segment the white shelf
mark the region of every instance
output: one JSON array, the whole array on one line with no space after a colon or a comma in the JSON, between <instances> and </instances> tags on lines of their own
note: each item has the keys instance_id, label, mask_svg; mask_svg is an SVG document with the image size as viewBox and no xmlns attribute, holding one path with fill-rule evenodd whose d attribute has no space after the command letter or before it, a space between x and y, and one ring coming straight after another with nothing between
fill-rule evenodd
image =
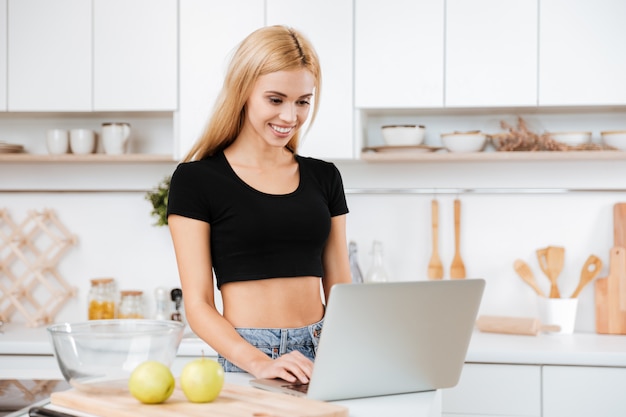
<instances>
[{"instance_id":1,"label":"white shelf","mask_svg":"<svg viewBox=\"0 0 626 417\"><path fill-rule=\"evenodd\" d=\"M361 153L361 160L368 162L487 162L497 162L520 161L534 162L537 161L613 161L626 160L626 152L620 151L564 151L494 152L453 153L445 151L440 151L424 153L416 152L375 152L369 151Z\"/></svg>"},{"instance_id":2,"label":"white shelf","mask_svg":"<svg viewBox=\"0 0 626 417\"><path fill-rule=\"evenodd\" d=\"M156 154L133 154L115 155L99 154L77 155L71 154L55 155L18 153L13 154L0 154L0 163L8 162L17 163L113 163L160 163L158 162L169 163L176 162L172 155Z\"/></svg>"}]
</instances>

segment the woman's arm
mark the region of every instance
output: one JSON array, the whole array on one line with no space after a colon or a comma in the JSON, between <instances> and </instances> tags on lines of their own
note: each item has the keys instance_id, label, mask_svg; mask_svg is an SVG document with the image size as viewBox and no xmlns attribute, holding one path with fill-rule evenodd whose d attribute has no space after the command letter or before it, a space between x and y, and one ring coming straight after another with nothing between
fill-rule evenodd
<instances>
[{"instance_id":1,"label":"woman's arm","mask_svg":"<svg viewBox=\"0 0 626 417\"><path fill-rule=\"evenodd\" d=\"M327 303L331 288L334 284L351 282L351 274L350 270L346 234L346 215L340 215L331 218L331 229L323 254L323 260L324 276L322 281L323 285L325 300Z\"/></svg>"},{"instance_id":2,"label":"woman's arm","mask_svg":"<svg viewBox=\"0 0 626 417\"><path fill-rule=\"evenodd\" d=\"M210 248L210 225L205 222L176 215L169 215L168 222L174 247L182 289L187 321L195 333L229 361L258 377L267 378L279 377L293 383L297 379L307 383L312 371L312 364L310 360L297 352L283 356L279 359L273 360L243 339L234 328L215 308L212 263Z\"/></svg>"}]
</instances>

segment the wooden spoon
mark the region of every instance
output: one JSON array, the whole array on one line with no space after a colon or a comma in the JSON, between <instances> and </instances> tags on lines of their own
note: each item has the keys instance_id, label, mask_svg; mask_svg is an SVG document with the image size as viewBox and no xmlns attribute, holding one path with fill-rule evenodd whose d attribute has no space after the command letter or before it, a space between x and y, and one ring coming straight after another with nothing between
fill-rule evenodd
<instances>
[{"instance_id":1,"label":"wooden spoon","mask_svg":"<svg viewBox=\"0 0 626 417\"><path fill-rule=\"evenodd\" d=\"M582 269L580 278L579 283L571 298L576 298L584 287L594 279L598 276L602 267L602 261L598 257L594 255L590 255L587 259Z\"/></svg>"},{"instance_id":2,"label":"wooden spoon","mask_svg":"<svg viewBox=\"0 0 626 417\"><path fill-rule=\"evenodd\" d=\"M428 270L427 274L429 279L443 279L443 265L438 252L438 224L439 220L438 209L438 200L433 199L431 203L432 221L432 254L428 266Z\"/></svg>"},{"instance_id":3,"label":"wooden spoon","mask_svg":"<svg viewBox=\"0 0 626 417\"><path fill-rule=\"evenodd\" d=\"M460 227L461 203L459 199L454 199L454 215L455 237L455 253L451 264L450 273L450 277L454 279L461 279L466 277L466 273L464 264L460 254Z\"/></svg>"},{"instance_id":4,"label":"wooden spoon","mask_svg":"<svg viewBox=\"0 0 626 417\"><path fill-rule=\"evenodd\" d=\"M514 269L523 280L534 289L537 294L542 297L545 297L545 294L538 285L532 272L532 271L527 263L520 259L514 260Z\"/></svg>"}]
</instances>

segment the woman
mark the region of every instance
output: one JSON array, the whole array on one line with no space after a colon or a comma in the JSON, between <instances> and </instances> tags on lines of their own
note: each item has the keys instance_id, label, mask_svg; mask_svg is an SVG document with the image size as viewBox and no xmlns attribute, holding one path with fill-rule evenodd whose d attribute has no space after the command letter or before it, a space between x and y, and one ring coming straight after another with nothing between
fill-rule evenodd
<instances>
[{"instance_id":1,"label":"woman","mask_svg":"<svg viewBox=\"0 0 626 417\"><path fill-rule=\"evenodd\" d=\"M333 284L351 282L347 250L345 216L348 212L340 174L333 164L297 155L300 130L307 118L313 100L313 121L319 102L321 72L317 55L309 42L295 30L281 25L256 30L242 42L232 58L221 92L205 132L173 174L168 198L168 221L174 245L188 322L196 334L216 350L226 371L246 371L260 378L281 378L291 382L308 382L323 321L324 305L320 289L320 277L325 301ZM215 309L212 268L222 297L223 315Z\"/></svg>"}]
</instances>

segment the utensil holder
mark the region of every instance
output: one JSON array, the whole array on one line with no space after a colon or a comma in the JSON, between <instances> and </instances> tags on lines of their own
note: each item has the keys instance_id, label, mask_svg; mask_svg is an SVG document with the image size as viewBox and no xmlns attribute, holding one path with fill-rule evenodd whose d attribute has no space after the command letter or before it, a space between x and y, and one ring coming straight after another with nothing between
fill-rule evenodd
<instances>
[{"instance_id":1,"label":"utensil holder","mask_svg":"<svg viewBox=\"0 0 626 417\"><path fill-rule=\"evenodd\" d=\"M578 302L578 298L549 298L541 297L538 304L539 316L542 324L549 325L556 325L560 326L560 331L554 333L566 334L570 334L574 332Z\"/></svg>"}]
</instances>

